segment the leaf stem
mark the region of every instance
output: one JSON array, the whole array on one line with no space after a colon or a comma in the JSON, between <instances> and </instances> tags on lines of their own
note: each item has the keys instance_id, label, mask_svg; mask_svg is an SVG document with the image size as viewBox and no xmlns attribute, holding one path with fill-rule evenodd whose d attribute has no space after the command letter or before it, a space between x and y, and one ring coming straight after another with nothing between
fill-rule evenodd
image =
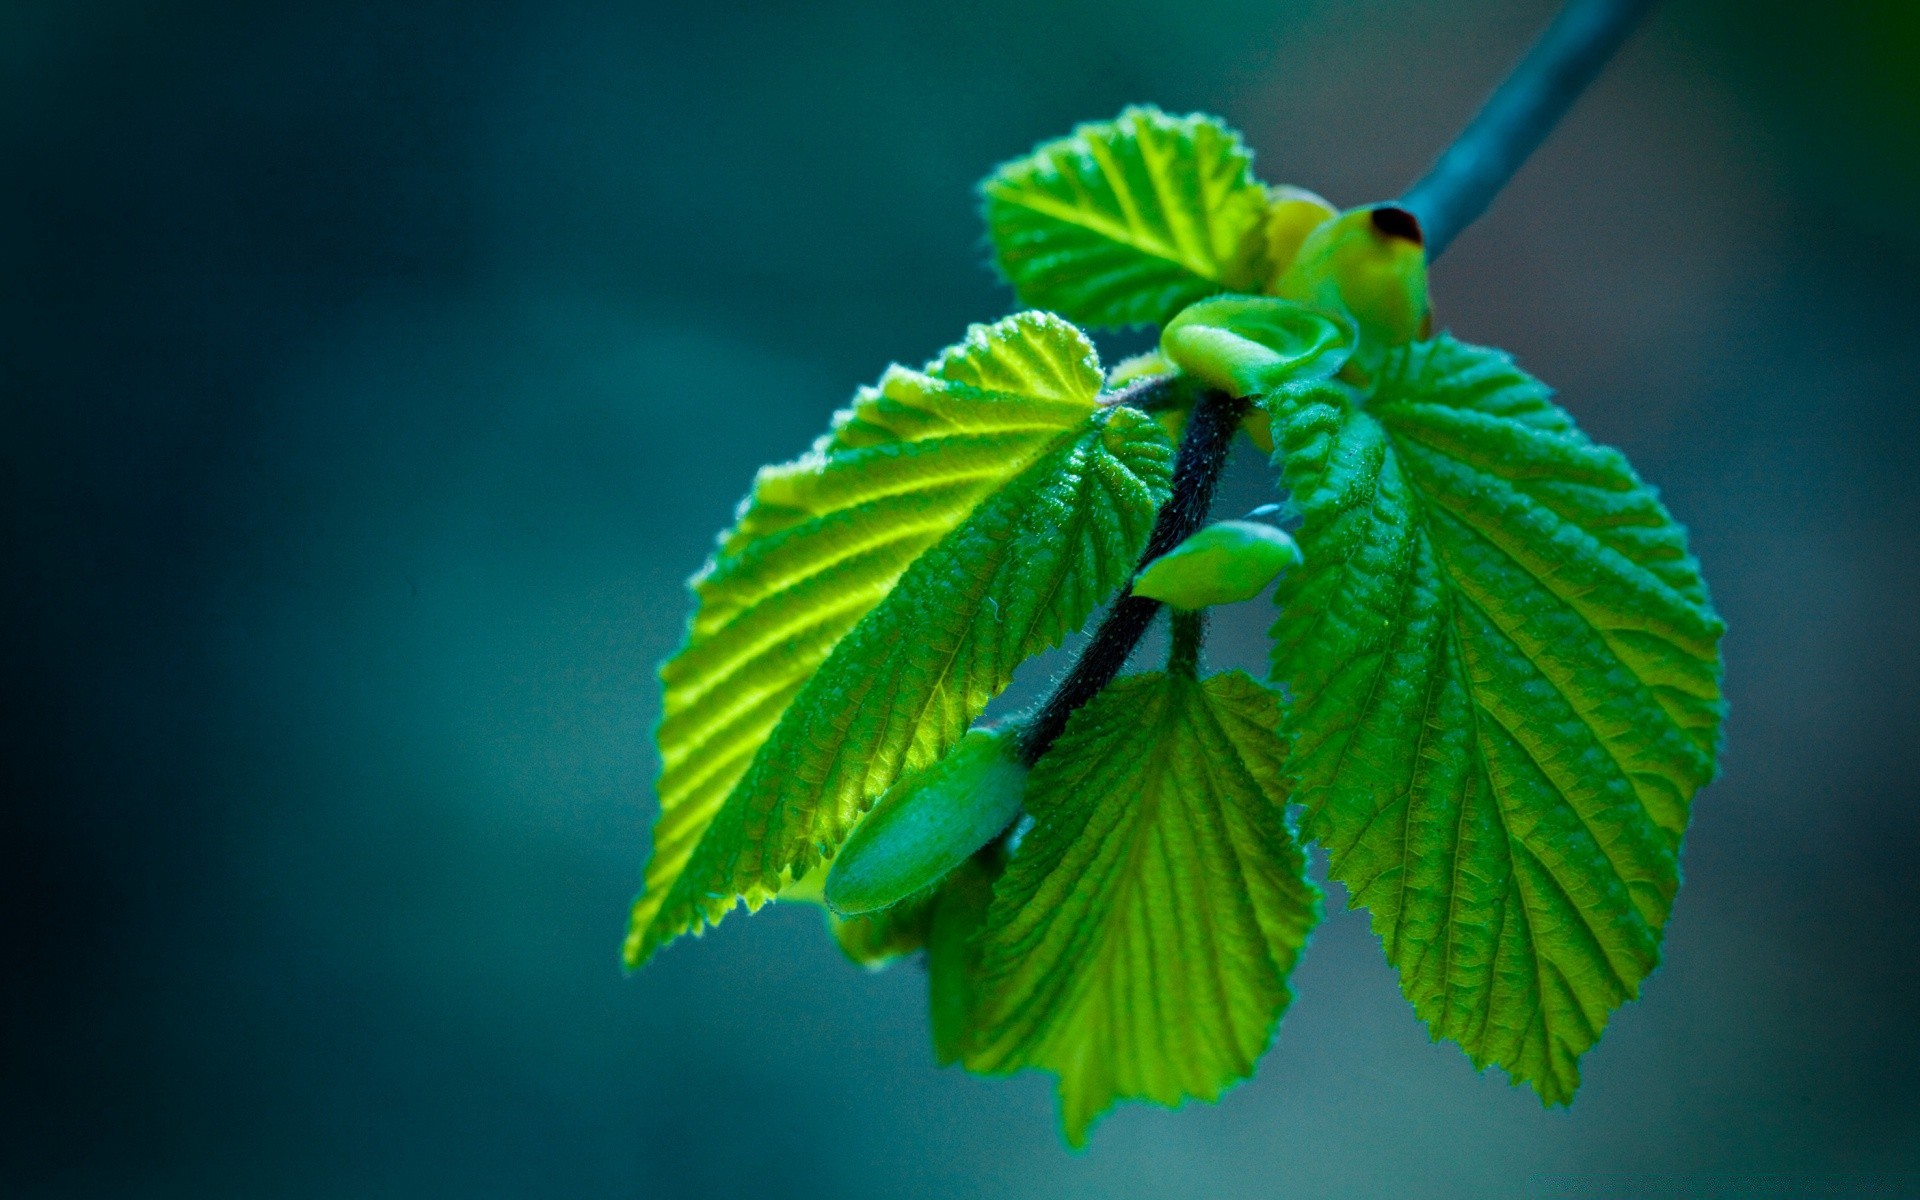
<instances>
[{"instance_id":1,"label":"leaf stem","mask_svg":"<svg viewBox=\"0 0 1920 1200\"><path fill-rule=\"evenodd\" d=\"M1158 513L1139 563L1141 567L1178 545L1204 524L1234 436L1250 402L1211 389L1199 397L1189 418L1175 460L1171 496ZM1106 615L1078 659L1023 732L1020 748L1021 761L1032 767L1060 736L1073 712L1104 689L1116 677L1162 605L1160 601L1133 595L1130 583Z\"/></svg>"},{"instance_id":2,"label":"leaf stem","mask_svg":"<svg viewBox=\"0 0 1920 1200\"><path fill-rule=\"evenodd\" d=\"M1205 637L1208 613L1206 609L1192 610L1174 610L1171 614L1171 646L1167 668L1169 673L1193 678L1198 675L1199 658Z\"/></svg>"},{"instance_id":3,"label":"leaf stem","mask_svg":"<svg viewBox=\"0 0 1920 1200\"><path fill-rule=\"evenodd\" d=\"M1483 214L1501 189L1542 142L1631 33L1655 0L1569 0L1556 19L1425 175L1408 189L1398 202L1415 214L1423 230L1428 261L1436 260L1462 230Z\"/></svg>"},{"instance_id":4,"label":"leaf stem","mask_svg":"<svg viewBox=\"0 0 1920 1200\"><path fill-rule=\"evenodd\" d=\"M1102 405L1111 406L1124 404L1150 414L1181 406L1184 399L1181 394L1180 377L1176 374L1162 374L1141 378L1117 390L1105 394L1099 399Z\"/></svg>"}]
</instances>

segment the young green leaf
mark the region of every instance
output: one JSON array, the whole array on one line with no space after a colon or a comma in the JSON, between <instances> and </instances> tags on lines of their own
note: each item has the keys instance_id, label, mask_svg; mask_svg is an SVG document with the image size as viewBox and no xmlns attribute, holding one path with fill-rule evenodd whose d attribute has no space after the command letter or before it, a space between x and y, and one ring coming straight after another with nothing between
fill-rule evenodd
<instances>
[{"instance_id":1,"label":"young green leaf","mask_svg":"<svg viewBox=\"0 0 1920 1200\"><path fill-rule=\"evenodd\" d=\"M1220 290L1251 290L1259 281L1268 195L1251 174L1251 157L1236 134L1211 117L1173 117L1151 107L1128 108L1114 122L1081 125L1071 136L1039 146L1030 156L1004 164L982 184L986 218L997 264L1023 304L1049 309L1086 325L1110 327L1164 322L1188 303Z\"/></svg>"},{"instance_id":2,"label":"young green leaf","mask_svg":"<svg viewBox=\"0 0 1920 1200\"><path fill-rule=\"evenodd\" d=\"M978 996L980 965L979 933L984 927L995 884L1006 867L1006 853L994 843L956 869L942 884L934 900L926 943L931 1034L937 1063L943 1066L961 1063Z\"/></svg>"},{"instance_id":3,"label":"young green leaf","mask_svg":"<svg viewBox=\"0 0 1920 1200\"><path fill-rule=\"evenodd\" d=\"M1090 347L1071 325L1034 314L997 327L939 363L928 386L958 413L996 393L1017 402L1022 386L1082 407L1079 423L1048 438L1024 470L985 495L945 537L919 557L809 677L707 827L647 925L634 931L629 958L638 962L671 938L712 924L742 899L755 908L834 850L861 814L903 773L925 768L946 752L1025 658L1056 645L1125 579L1168 492L1172 448L1153 419L1126 407L1093 407L1100 376Z\"/></svg>"},{"instance_id":4,"label":"young green leaf","mask_svg":"<svg viewBox=\"0 0 1920 1200\"><path fill-rule=\"evenodd\" d=\"M951 750L925 769L897 780L860 821L835 856L825 882L824 899L835 912L847 916L885 909L936 883L1008 825L1020 810L1027 770L1017 755L1017 740L1012 729L969 731Z\"/></svg>"},{"instance_id":5,"label":"young green leaf","mask_svg":"<svg viewBox=\"0 0 1920 1200\"><path fill-rule=\"evenodd\" d=\"M1301 562L1301 555L1292 538L1277 527L1260 522L1234 520L1213 523L1195 533L1166 554L1155 559L1141 571L1133 586L1133 594L1163 601L1178 609L1191 610L1252 599L1283 571Z\"/></svg>"},{"instance_id":6,"label":"young green leaf","mask_svg":"<svg viewBox=\"0 0 1920 1200\"><path fill-rule=\"evenodd\" d=\"M1271 292L1273 284L1283 277L1295 260L1302 245L1315 229L1338 216L1338 210L1323 198L1305 189L1287 185L1269 187L1269 203L1264 225L1265 268L1269 285L1260 290Z\"/></svg>"},{"instance_id":7,"label":"young green leaf","mask_svg":"<svg viewBox=\"0 0 1920 1200\"><path fill-rule=\"evenodd\" d=\"M1335 375L1353 352L1356 341L1355 327L1340 314L1317 311L1286 299L1238 295L1213 298L1187 307L1162 331L1160 351L1183 371L1238 398L1264 396L1283 387L1300 385Z\"/></svg>"},{"instance_id":8,"label":"young green leaf","mask_svg":"<svg viewBox=\"0 0 1920 1200\"><path fill-rule=\"evenodd\" d=\"M1692 795L1712 777L1721 719L1719 622L1680 528L1617 451L1592 444L1505 355L1443 338L1390 355L1375 395L1362 405L1336 385L1280 397L1272 407L1275 442L1302 526L1305 566L1282 581L1273 670L1295 696L1287 725L1309 833L1327 846L1331 871L1365 907L1408 996L1435 1036L1457 1040L1479 1067L1496 1062L1551 1104L1568 1103L1578 1084L1578 1060L1656 964L1660 937L1679 881L1678 856Z\"/></svg>"},{"instance_id":9,"label":"young green leaf","mask_svg":"<svg viewBox=\"0 0 1920 1200\"><path fill-rule=\"evenodd\" d=\"M763 469L708 566L691 582L698 603L683 647L662 667L663 719L657 733L663 769L657 787L661 806L643 893L635 904L625 957L637 966L641 937L714 816L800 689L849 630L889 593L909 565L962 522L978 503L1067 439L1085 434L1102 378L1091 346L1071 325L1044 314L1024 313L970 331L967 339L919 372L896 367L861 392L808 453L791 464Z\"/></svg>"},{"instance_id":10,"label":"young green leaf","mask_svg":"<svg viewBox=\"0 0 1920 1200\"><path fill-rule=\"evenodd\" d=\"M916 952L926 945L939 893L930 888L889 908L851 917L842 917L830 911L826 917L830 931L844 954L853 962L870 970L877 970L906 955Z\"/></svg>"},{"instance_id":11,"label":"young green leaf","mask_svg":"<svg viewBox=\"0 0 1920 1200\"><path fill-rule=\"evenodd\" d=\"M1287 824L1277 697L1237 671L1200 681L1187 674L1149 674L1121 680L1076 713L1062 738L1032 771L1025 805L1034 821L997 886L980 945L979 981L966 1057L970 1069L1001 1073L1034 1066L1057 1073L1066 1137L1081 1146L1092 1122L1118 1099L1142 1099L1173 1107L1189 1097L1211 1100L1253 1071L1290 999L1287 978L1318 914L1318 892L1303 875L1304 857Z\"/></svg>"}]
</instances>

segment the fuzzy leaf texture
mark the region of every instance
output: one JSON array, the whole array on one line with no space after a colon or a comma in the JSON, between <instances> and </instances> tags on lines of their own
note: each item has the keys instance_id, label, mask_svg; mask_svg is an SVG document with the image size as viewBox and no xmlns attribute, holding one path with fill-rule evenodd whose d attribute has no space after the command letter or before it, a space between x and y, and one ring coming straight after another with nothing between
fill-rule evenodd
<instances>
[{"instance_id":1,"label":"fuzzy leaf texture","mask_svg":"<svg viewBox=\"0 0 1920 1200\"><path fill-rule=\"evenodd\" d=\"M1412 1004L1435 1036L1458 1041L1478 1067L1496 1063L1550 1104L1567 1104L1579 1084L1578 1060L1657 963L1660 938L1679 883L1678 856L1692 797L1714 774L1721 717L1719 642L1722 630L1682 530L1617 451L1591 443L1537 383L1501 353L1440 338L1392 354L1371 399L1333 385L1277 397L1271 405L1275 447L1304 526L1297 534L1306 562L1281 583L1273 669L1295 698L1286 725L1308 833L1327 847L1330 870L1366 908Z\"/></svg>"},{"instance_id":2,"label":"fuzzy leaf texture","mask_svg":"<svg viewBox=\"0 0 1920 1200\"><path fill-rule=\"evenodd\" d=\"M1119 1099L1141 1099L1172 1107L1191 1097L1210 1101L1253 1071L1291 997L1286 981L1319 911L1318 891L1304 878L1304 856L1288 826L1278 697L1241 672L1199 680L1184 674L1147 674L1121 680L1082 709L1030 776L1025 805L1034 821L996 888L979 949L979 979L966 1058L968 1068L996 1073L1036 1066L1058 1075L1063 1125L1070 1143L1083 1146L1090 1124Z\"/></svg>"},{"instance_id":3,"label":"fuzzy leaf texture","mask_svg":"<svg viewBox=\"0 0 1920 1200\"><path fill-rule=\"evenodd\" d=\"M720 753L752 755L722 801L707 794L714 811L678 870L662 870L638 904L627 956L636 965L667 940L714 923L740 899L756 907L831 853L866 809L901 773L931 765L955 742L1026 657L1056 645L1125 579L1168 490L1173 450L1154 421L1132 409L1096 407L1101 372L1091 345L1070 324L1031 312L980 328L922 374L895 369L839 424L815 476L793 490L814 504L782 506L770 527L807 531L820 541L793 553L824 581L812 590L774 583L762 592L765 670L787 694L758 701L727 682L725 711L778 716L756 750L738 735ZM829 505L855 495L872 507L847 524L858 532L813 533L840 511ZM722 685L688 666L674 676L709 691ZM672 765L713 753L702 746L668 757ZM835 471L835 448L861 456ZM922 437L952 445L921 449Z\"/></svg>"},{"instance_id":4,"label":"fuzzy leaf texture","mask_svg":"<svg viewBox=\"0 0 1920 1200\"><path fill-rule=\"evenodd\" d=\"M1164 322L1189 303L1221 290L1251 290L1260 278L1267 193L1251 174L1251 156L1236 133L1207 116L1172 117L1152 107L1127 108L1114 122L1081 125L1071 136L1041 145L1029 156L1005 164L983 183L984 211L996 263L1023 304L1049 309L1090 327L1115 327Z\"/></svg>"},{"instance_id":5,"label":"fuzzy leaf texture","mask_svg":"<svg viewBox=\"0 0 1920 1200\"><path fill-rule=\"evenodd\" d=\"M799 690L846 633L886 595L911 563L966 518L982 497L1008 482L1059 439L1086 426L1099 384L1084 338L1061 322L1028 313L971 331L968 339L920 372L895 367L834 418L831 430L800 460L763 470L713 557L691 585L697 603L683 647L662 667L663 719L656 733L663 767L657 786L661 806L643 892L634 909L626 958L637 964L639 940L709 824Z\"/></svg>"}]
</instances>

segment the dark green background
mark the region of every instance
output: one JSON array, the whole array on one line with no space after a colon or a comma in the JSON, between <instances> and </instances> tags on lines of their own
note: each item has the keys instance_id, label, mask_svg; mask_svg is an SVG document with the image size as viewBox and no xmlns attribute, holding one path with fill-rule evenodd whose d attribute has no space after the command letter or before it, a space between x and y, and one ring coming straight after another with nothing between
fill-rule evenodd
<instances>
[{"instance_id":1,"label":"dark green background","mask_svg":"<svg viewBox=\"0 0 1920 1200\"><path fill-rule=\"evenodd\" d=\"M1547 4L1223 1L943 4L19 4L0 8L0 471L6 536L5 793L0 825L0 1195L30 1197L1139 1197L1920 1194L1916 948L1920 649L1920 337L1920 11L1910 4L1677 3L1661 14L1433 278L1439 319L1463 338L1511 347L1600 438L1623 446L1688 525L1729 625L1726 773L1699 799L1665 966L1592 1054L1573 1110L1552 1112L1424 1038L1359 915L1332 916L1296 976L1299 998L1257 1077L1215 1108L1122 1110L1078 1157L1061 1148L1044 1079L980 1080L931 1066L916 966L869 977L843 963L808 909L738 919L623 979L615 957L652 813L654 666L677 642L691 574L759 464L801 451L853 389L895 359L916 364L1011 301L986 271L971 185L993 162L1132 100L1216 111L1247 131L1263 174L1354 203L1393 194L1420 170L1550 13ZM1222 618L1214 659L1258 664L1264 601ZM1222 505L1243 510L1269 493L1249 455Z\"/></svg>"}]
</instances>

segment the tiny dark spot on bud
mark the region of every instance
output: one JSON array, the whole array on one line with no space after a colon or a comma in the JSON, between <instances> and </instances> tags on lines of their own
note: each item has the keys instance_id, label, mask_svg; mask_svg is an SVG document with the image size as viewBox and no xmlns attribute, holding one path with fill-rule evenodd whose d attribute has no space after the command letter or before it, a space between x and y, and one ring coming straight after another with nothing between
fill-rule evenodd
<instances>
[{"instance_id":1,"label":"tiny dark spot on bud","mask_svg":"<svg viewBox=\"0 0 1920 1200\"><path fill-rule=\"evenodd\" d=\"M1390 205L1383 205L1371 209L1371 218L1374 228L1384 235L1406 240L1416 245L1423 245L1424 238L1417 218L1407 209Z\"/></svg>"}]
</instances>

